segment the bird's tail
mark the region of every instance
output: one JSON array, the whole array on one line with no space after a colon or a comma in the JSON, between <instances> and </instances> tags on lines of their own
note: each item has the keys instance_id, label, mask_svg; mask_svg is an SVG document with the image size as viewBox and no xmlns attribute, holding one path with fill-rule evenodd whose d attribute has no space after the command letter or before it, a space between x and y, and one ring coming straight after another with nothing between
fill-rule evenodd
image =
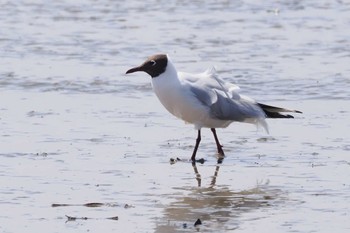
<instances>
[{"instance_id":1,"label":"bird's tail","mask_svg":"<svg viewBox=\"0 0 350 233\"><path fill-rule=\"evenodd\" d=\"M302 112L297 110L293 110L277 107L272 106L259 103L258 104L264 112L265 113L267 118L294 118L294 116L287 114L281 114L281 112L287 112L302 113Z\"/></svg>"}]
</instances>

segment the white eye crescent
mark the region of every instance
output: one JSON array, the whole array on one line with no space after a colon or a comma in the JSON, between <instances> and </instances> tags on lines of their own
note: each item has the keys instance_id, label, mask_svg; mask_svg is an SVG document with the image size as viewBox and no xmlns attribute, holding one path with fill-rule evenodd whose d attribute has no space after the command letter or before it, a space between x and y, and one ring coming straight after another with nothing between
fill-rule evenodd
<instances>
[{"instance_id":1,"label":"white eye crescent","mask_svg":"<svg viewBox=\"0 0 350 233\"><path fill-rule=\"evenodd\" d=\"M156 61L152 60L150 62L152 66L155 66L156 65Z\"/></svg>"}]
</instances>

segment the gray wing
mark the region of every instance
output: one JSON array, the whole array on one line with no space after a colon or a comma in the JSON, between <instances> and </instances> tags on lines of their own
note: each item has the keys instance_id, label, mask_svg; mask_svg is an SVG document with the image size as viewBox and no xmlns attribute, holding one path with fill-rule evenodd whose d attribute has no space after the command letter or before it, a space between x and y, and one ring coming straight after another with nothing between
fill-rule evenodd
<instances>
[{"instance_id":1,"label":"gray wing","mask_svg":"<svg viewBox=\"0 0 350 233\"><path fill-rule=\"evenodd\" d=\"M220 90L207 88L195 85L191 85L190 90L199 101L205 106L209 107L211 116L216 119L225 120L244 122L252 121L248 119L256 119L265 117L263 110L259 107L257 103L243 96L237 94L234 98L229 98L224 92Z\"/></svg>"},{"instance_id":2,"label":"gray wing","mask_svg":"<svg viewBox=\"0 0 350 233\"><path fill-rule=\"evenodd\" d=\"M215 91L217 95L217 101L213 103L210 107L211 112L216 118L224 120L231 120L236 121L245 122L249 119L264 118L265 115L261 108L254 102L250 102L250 101L243 98L237 99L230 99Z\"/></svg>"}]
</instances>

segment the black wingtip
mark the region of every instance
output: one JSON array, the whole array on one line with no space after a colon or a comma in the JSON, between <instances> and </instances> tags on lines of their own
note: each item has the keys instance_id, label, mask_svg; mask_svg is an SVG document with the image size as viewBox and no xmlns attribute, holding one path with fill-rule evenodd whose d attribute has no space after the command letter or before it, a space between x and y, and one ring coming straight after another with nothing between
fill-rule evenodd
<instances>
[{"instance_id":1,"label":"black wingtip","mask_svg":"<svg viewBox=\"0 0 350 233\"><path fill-rule=\"evenodd\" d=\"M281 112L290 112L299 113L301 114L303 112L296 110L291 110L278 107L268 105L259 103L258 104L265 113L267 118L293 118L295 117L289 114L281 114Z\"/></svg>"},{"instance_id":2,"label":"black wingtip","mask_svg":"<svg viewBox=\"0 0 350 233\"><path fill-rule=\"evenodd\" d=\"M266 110L264 110L265 113L267 118L294 118L294 116L288 114L284 114L286 115L276 112L270 112Z\"/></svg>"}]
</instances>

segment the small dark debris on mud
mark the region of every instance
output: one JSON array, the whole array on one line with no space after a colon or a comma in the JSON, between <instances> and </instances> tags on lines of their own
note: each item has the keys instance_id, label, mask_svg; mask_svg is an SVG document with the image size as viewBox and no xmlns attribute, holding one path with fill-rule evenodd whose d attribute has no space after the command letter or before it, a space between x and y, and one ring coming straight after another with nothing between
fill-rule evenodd
<instances>
[{"instance_id":1,"label":"small dark debris on mud","mask_svg":"<svg viewBox=\"0 0 350 233\"><path fill-rule=\"evenodd\" d=\"M133 208L136 207L130 204L125 204L124 207L126 209Z\"/></svg>"},{"instance_id":2,"label":"small dark debris on mud","mask_svg":"<svg viewBox=\"0 0 350 233\"><path fill-rule=\"evenodd\" d=\"M204 164L206 160L203 158L199 159L194 161L197 162L201 164Z\"/></svg>"},{"instance_id":3,"label":"small dark debris on mud","mask_svg":"<svg viewBox=\"0 0 350 233\"><path fill-rule=\"evenodd\" d=\"M176 159L172 158L170 158L170 164L174 164L179 161L181 161L181 159L177 157Z\"/></svg>"},{"instance_id":4,"label":"small dark debris on mud","mask_svg":"<svg viewBox=\"0 0 350 233\"><path fill-rule=\"evenodd\" d=\"M67 218L67 222L72 221L82 220L97 219L97 218L80 217L76 217L65 215ZM112 217L103 218L101 219L115 220L119 220L119 217L117 216Z\"/></svg>"},{"instance_id":5,"label":"small dark debris on mud","mask_svg":"<svg viewBox=\"0 0 350 233\"><path fill-rule=\"evenodd\" d=\"M47 157L48 155L48 153L44 152L40 153L35 153L36 156Z\"/></svg>"},{"instance_id":6,"label":"small dark debris on mud","mask_svg":"<svg viewBox=\"0 0 350 233\"><path fill-rule=\"evenodd\" d=\"M176 159L172 158L170 158L170 161L169 161L172 166L174 164L181 161L192 162L192 164L198 163L203 164L207 161L203 158L199 159L194 160L196 161L187 160L183 160L177 157Z\"/></svg>"},{"instance_id":7,"label":"small dark debris on mud","mask_svg":"<svg viewBox=\"0 0 350 233\"><path fill-rule=\"evenodd\" d=\"M105 206L109 207L113 207L122 206L116 203L107 203L91 202L92 203L78 204L59 204L55 203L50 206L53 207L61 207L78 206L82 206L92 208ZM135 206L129 204L125 204L124 207L125 208L130 208Z\"/></svg>"},{"instance_id":8,"label":"small dark debris on mud","mask_svg":"<svg viewBox=\"0 0 350 233\"><path fill-rule=\"evenodd\" d=\"M202 224L202 221L199 219L198 218L194 224L194 226L197 226Z\"/></svg>"},{"instance_id":9,"label":"small dark debris on mud","mask_svg":"<svg viewBox=\"0 0 350 233\"><path fill-rule=\"evenodd\" d=\"M84 217L74 217L66 215L65 216L67 217L67 221L71 221L82 220L87 220L90 218Z\"/></svg>"}]
</instances>

